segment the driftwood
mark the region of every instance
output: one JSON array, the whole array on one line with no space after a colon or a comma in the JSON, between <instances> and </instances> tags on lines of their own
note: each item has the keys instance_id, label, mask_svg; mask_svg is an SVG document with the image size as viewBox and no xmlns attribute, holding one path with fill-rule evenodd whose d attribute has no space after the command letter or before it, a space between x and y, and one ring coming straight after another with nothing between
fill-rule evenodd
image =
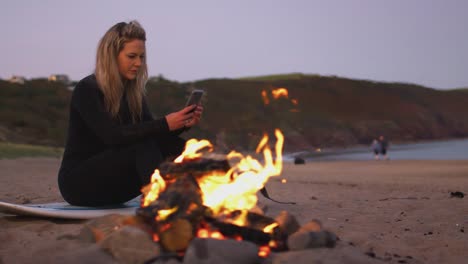
<instances>
[{"instance_id":1,"label":"driftwood","mask_svg":"<svg viewBox=\"0 0 468 264\"><path fill-rule=\"evenodd\" d=\"M173 252L185 250L189 245L191 241L194 237L194 230L191 223L185 219L177 219L168 224L167 228L163 228L159 232L159 239L161 245L163 245L166 250Z\"/></svg>"},{"instance_id":2,"label":"driftwood","mask_svg":"<svg viewBox=\"0 0 468 264\"><path fill-rule=\"evenodd\" d=\"M184 177L177 177L173 183L169 185L165 191L161 193L157 200L146 207L137 209L137 214L143 217L152 226L153 232L159 236L162 247L169 251L177 251L186 249L190 241L194 236L194 233L203 217L204 212L207 208L202 204L201 192L195 179L189 174Z\"/></svg>"}]
</instances>

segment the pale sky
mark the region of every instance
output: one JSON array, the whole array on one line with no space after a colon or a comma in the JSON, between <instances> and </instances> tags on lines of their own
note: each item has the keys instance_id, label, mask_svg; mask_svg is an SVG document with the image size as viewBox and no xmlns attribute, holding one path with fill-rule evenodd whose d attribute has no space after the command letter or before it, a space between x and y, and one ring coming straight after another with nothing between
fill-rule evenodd
<instances>
[{"instance_id":1,"label":"pale sky","mask_svg":"<svg viewBox=\"0 0 468 264\"><path fill-rule=\"evenodd\" d=\"M218 0L175 1L143 0L137 1L103 0L0 0L0 27L2 58L0 62L0 79L9 79L13 74L30 78L47 77L53 73L67 74L74 80L78 80L93 72L96 47L101 36L114 24L123 21L138 20L146 30L148 64L150 77L161 74L169 79L183 82L212 78L232 78L273 74L299 72L310 74L330 75L369 80L413 83L439 89L468 87L468 0L301 0Z\"/></svg>"}]
</instances>

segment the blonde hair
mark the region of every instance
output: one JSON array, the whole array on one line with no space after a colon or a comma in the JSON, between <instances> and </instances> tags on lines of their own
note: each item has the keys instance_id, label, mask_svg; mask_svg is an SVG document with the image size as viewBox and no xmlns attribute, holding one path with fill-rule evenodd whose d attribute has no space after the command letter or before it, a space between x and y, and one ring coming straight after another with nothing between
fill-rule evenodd
<instances>
[{"instance_id":1,"label":"blonde hair","mask_svg":"<svg viewBox=\"0 0 468 264\"><path fill-rule=\"evenodd\" d=\"M95 75L99 87L104 95L104 103L107 110L113 118L117 118L122 97L126 90L126 97L132 117L134 123L141 119L143 97L145 93L145 85L148 79L148 75L146 59L146 54L142 61L141 66L134 80L127 80L123 81L118 69L118 56L126 43L136 39L146 41L146 33L142 26L136 21L130 21L129 23L121 22L116 24L109 29L100 40L97 50Z\"/></svg>"}]
</instances>

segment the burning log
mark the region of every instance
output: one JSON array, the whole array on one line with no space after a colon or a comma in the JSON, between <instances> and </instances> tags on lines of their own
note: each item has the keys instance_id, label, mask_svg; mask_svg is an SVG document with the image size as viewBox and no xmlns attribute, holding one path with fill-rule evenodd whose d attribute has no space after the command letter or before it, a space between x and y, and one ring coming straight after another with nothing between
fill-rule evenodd
<instances>
[{"instance_id":1,"label":"burning log","mask_svg":"<svg viewBox=\"0 0 468 264\"><path fill-rule=\"evenodd\" d=\"M207 209L203 204L200 190L196 181L191 174L187 174L182 177L174 177L174 182L169 185L165 191L161 193L157 200L153 202L148 206L139 208L136 213L145 219L152 227L154 232L157 236L155 239L160 241L164 249L174 252L186 249L191 240L195 235L195 231Z\"/></svg>"},{"instance_id":2,"label":"burning log","mask_svg":"<svg viewBox=\"0 0 468 264\"><path fill-rule=\"evenodd\" d=\"M253 242L257 244L267 244L271 240L271 236L269 234L265 233L261 230L246 226L240 226L233 224L220 221L210 217L206 217L208 223L214 227L219 230L220 233L227 237L236 237L238 236L245 240Z\"/></svg>"},{"instance_id":3,"label":"burning log","mask_svg":"<svg viewBox=\"0 0 468 264\"><path fill-rule=\"evenodd\" d=\"M191 174L188 174L183 177L176 177L171 184L159 195L158 199L149 204L148 206L139 208L136 213L144 217L144 218L154 220L154 219L163 221L167 219L169 220L182 217L193 215L195 209L204 208L200 189L195 179Z\"/></svg>"},{"instance_id":4,"label":"burning log","mask_svg":"<svg viewBox=\"0 0 468 264\"><path fill-rule=\"evenodd\" d=\"M279 226L283 231L286 235L290 235L299 230L300 226L298 222L295 217L286 211L281 211L280 213L275 219Z\"/></svg>"},{"instance_id":5,"label":"burning log","mask_svg":"<svg viewBox=\"0 0 468 264\"><path fill-rule=\"evenodd\" d=\"M195 236L194 232L194 228L192 227L192 223L185 219L177 219L168 224L164 227L159 230L159 240L166 250L173 252L184 250L188 247L191 241Z\"/></svg>"},{"instance_id":6,"label":"burning log","mask_svg":"<svg viewBox=\"0 0 468 264\"><path fill-rule=\"evenodd\" d=\"M166 162L160 165L160 170L161 174L165 180L170 180L190 173L193 177L199 177L204 175L208 172L219 172L226 173L231 167L228 161L225 156L215 155L217 154L212 154L206 157L194 159L189 162L176 163L170 162Z\"/></svg>"}]
</instances>

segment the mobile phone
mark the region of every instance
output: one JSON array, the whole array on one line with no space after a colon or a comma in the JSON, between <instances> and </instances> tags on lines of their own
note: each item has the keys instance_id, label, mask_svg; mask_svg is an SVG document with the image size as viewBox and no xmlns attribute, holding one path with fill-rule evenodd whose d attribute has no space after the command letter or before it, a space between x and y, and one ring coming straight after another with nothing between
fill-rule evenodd
<instances>
[{"instance_id":1,"label":"mobile phone","mask_svg":"<svg viewBox=\"0 0 468 264\"><path fill-rule=\"evenodd\" d=\"M198 89L194 89L196 90L193 90L186 104L186 107L192 105L199 105L201 101L202 97L204 93L204 90ZM194 111L193 109L192 111Z\"/></svg>"}]
</instances>

